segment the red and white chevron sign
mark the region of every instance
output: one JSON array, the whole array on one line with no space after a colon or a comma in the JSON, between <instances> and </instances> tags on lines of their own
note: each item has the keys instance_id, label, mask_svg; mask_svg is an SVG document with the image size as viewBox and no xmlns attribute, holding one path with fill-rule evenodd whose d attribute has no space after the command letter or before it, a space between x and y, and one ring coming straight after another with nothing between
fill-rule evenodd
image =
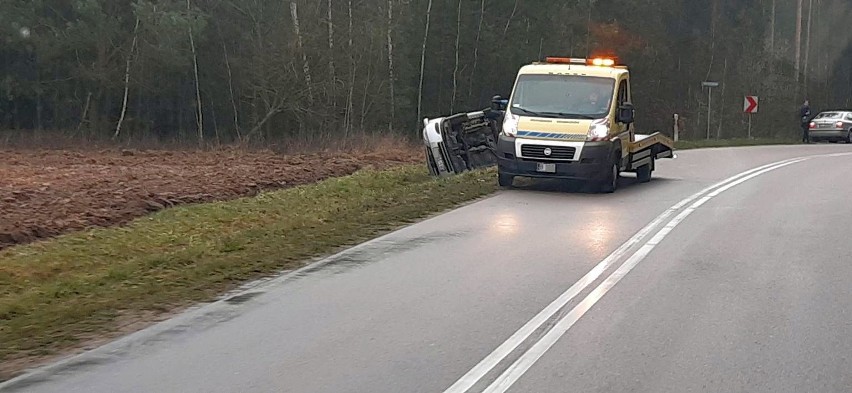
<instances>
[{"instance_id":1,"label":"red and white chevron sign","mask_svg":"<svg viewBox=\"0 0 852 393\"><path fill-rule=\"evenodd\" d=\"M759 105L759 96L746 96L744 102L744 112L750 114L758 113Z\"/></svg>"}]
</instances>

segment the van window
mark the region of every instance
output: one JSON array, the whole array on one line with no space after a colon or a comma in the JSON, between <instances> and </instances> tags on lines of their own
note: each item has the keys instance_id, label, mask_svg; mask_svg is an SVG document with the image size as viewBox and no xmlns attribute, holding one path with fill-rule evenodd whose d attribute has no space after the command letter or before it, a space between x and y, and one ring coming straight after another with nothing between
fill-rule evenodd
<instances>
[{"instance_id":1,"label":"van window","mask_svg":"<svg viewBox=\"0 0 852 393\"><path fill-rule=\"evenodd\" d=\"M596 119L603 118L609 114L613 99L614 79L607 78L573 75L529 75L520 75L510 105L510 109L513 114L521 116L531 116L574 119Z\"/></svg>"},{"instance_id":2,"label":"van window","mask_svg":"<svg viewBox=\"0 0 852 393\"><path fill-rule=\"evenodd\" d=\"M629 101L627 84L626 80L622 80L619 85L618 98L617 105L620 106Z\"/></svg>"}]
</instances>

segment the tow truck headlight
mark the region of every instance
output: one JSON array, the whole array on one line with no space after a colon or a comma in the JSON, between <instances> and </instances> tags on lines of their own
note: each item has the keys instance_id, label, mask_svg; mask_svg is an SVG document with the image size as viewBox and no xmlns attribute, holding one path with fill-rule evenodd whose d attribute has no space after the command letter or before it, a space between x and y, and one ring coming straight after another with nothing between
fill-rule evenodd
<instances>
[{"instance_id":1,"label":"tow truck headlight","mask_svg":"<svg viewBox=\"0 0 852 393\"><path fill-rule=\"evenodd\" d=\"M599 119L592 122L589 129L587 139L590 141L598 141L606 139L608 137L610 130L610 124L608 119Z\"/></svg>"},{"instance_id":2,"label":"tow truck headlight","mask_svg":"<svg viewBox=\"0 0 852 393\"><path fill-rule=\"evenodd\" d=\"M517 135L520 117L515 115L508 109L505 114L502 129L502 133L507 136L514 137Z\"/></svg>"}]
</instances>

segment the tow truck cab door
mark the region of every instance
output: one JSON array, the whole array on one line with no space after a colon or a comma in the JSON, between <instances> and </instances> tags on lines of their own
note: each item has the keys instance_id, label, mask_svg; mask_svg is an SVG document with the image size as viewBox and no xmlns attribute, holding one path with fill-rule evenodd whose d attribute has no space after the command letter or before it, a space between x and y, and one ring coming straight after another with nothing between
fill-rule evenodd
<instances>
[{"instance_id":1,"label":"tow truck cab door","mask_svg":"<svg viewBox=\"0 0 852 393\"><path fill-rule=\"evenodd\" d=\"M634 128L632 125L634 118L629 75L625 74L617 83L614 111L614 125L612 128L613 136L617 137L623 141L629 143L634 142Z\"/></svg>"}]
</instances>

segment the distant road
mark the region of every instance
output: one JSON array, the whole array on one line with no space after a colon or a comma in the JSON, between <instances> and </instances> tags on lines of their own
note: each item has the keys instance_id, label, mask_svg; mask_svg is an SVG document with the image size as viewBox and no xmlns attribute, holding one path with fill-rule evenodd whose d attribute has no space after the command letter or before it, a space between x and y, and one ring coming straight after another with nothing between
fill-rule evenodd
<instances>
[{"instance_id":1,"label":"distant road","mask_svg":"<svg viewBox=\"0 0 852 393\"><path fill-rule=\"evenodd\" d=\"M564 190L555 182L540 182L522 189L503 191L493 197L418 224L339 255L325 265L259 285L230 300L203 307L99 349L1 385L2 392L329 392L459 393L464 392L836 392L852 390L852 145L807 145L682 151L678 159L661 161L651 184L637 184L626 174L621 189L612 195L580 194Z\"/></svg>"}]
</instances>

